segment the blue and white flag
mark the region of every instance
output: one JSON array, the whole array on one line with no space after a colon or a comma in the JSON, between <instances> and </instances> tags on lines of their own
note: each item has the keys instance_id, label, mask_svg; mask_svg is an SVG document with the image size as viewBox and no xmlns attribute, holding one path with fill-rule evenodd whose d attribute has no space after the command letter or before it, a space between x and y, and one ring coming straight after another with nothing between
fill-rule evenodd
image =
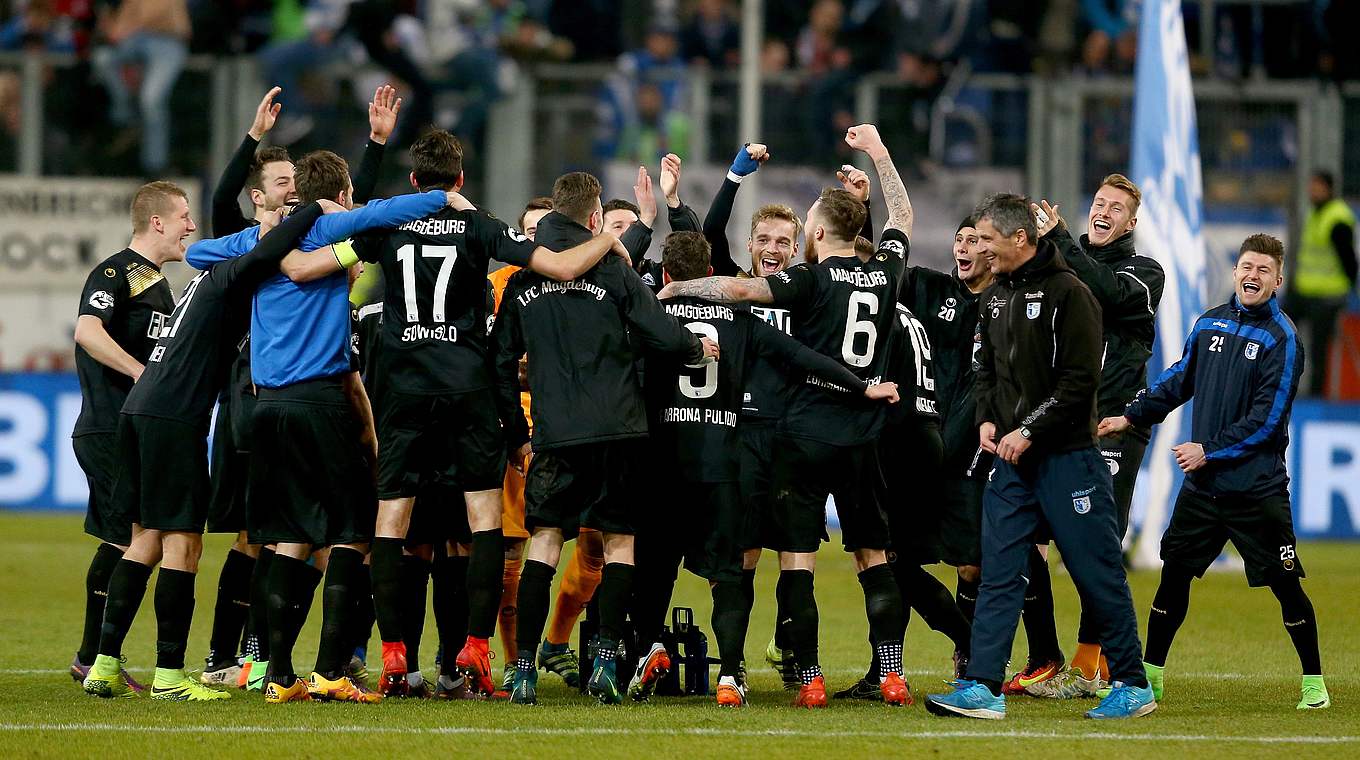
<instances>
[{"instance_id":1,"label":"blue and white flag","mask_svg":"<svg viewBox=\"0 0 1360 760\"><path fill-rule=\"evenodd\" d=\"M1180 0L1143 0L1137 53L1132 150L1132 178L1143 194L1136 231L1138 252L1155 258L1166 271L1165 287L1157 317L1157 334L1150 366L1151 380L1179 359L1186 336L1206 304L1206 245L1202 234L1203 196L1195 107ZM1183 477L1169 449L1178 443L1190 440L1190 406L1177 410L1155 429L1140 481L1146 489L1147 507L1133 556L1135 566L1158 566L1159 542Z\"/></svg>"}]
</instances>

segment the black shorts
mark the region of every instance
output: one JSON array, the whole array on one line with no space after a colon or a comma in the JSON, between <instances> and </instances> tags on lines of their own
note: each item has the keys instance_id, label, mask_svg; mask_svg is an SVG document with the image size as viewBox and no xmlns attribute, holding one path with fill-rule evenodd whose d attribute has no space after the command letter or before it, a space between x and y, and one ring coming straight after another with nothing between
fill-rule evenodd
<instances>
[{"instance_id":1,"label":"black shorts","mask_svg":"<svg viewBox=\"0 0 1360 760\"><path fill-rule=\"evenodd\" d=\"M449 540L458 543L469 543L472 537L463 492L457 485L441 478L424 484L416 497L406 538L406 547L413 547L428 544L440 545Z\"/></svg>"},{"instance_id":2,"label":"black shorts","mask_svg":"<svg viewBox=\"0 0 1360 760\"><path fill-rule=\"evenodd\" d=\"M526 514L525 525L531 534L538 527L560 528L566 538L573 538L582 526L603 532L631 535L635 532L634 512L645 504L642 483L647 463L648 448L644 439L628 439L535 451L526 478L525 494Z\"/></svg>"},{"instance_id":3,"label":"black shorts","mask_svg":"<svg viewBox=\"0 0 1360 760\"><path fill-rule=\"evenodd\" d=\"M348 403L341 380L335 377L303 382L280 389L261 389L253 423L253 446L250 465L249 538L254 543L298 543L318 547L371 541L375 526L377 502L370 466L361 439L362 428Z\"/></svg>"},{"instance_id":4,"label":"black shorts","mask_svg":"<svg viewBox=\"0 0 1360 760\"><path fill-rule=\"evenodd\" d=\"M941 562L953 566L979 566L981 562L981 524L983 495L985 491L985 473L980 477L958 477L950 478L941 483L940 491L939 558Z\"/></svg>"},{"instance_id":5,"label":"black shorts","mask_svg":"<svg viewBox=\"0 0 1360 760\"><path fill-rule=\"evenodd\" d=\"M207 522L207 533L238 533L246 528L245 511L249 477L249 454L237 448L234 427L237 421L231 403L219 404L212 440L210 468L211 488Z\"/></svg>"},{"instance_id":6,"label":"black shorts","mask_svg":"<svg viewBox=\"0 0 1360 760\"><path fill-rule=\"evenodd\" d=\"M1161 557L1164 563L1177 566L1200 577L1222 552L1226 542L1230 540L1242 556L1249 585L1255 587L1268 585L1273 580L1291 576L1305 577L1304 569L1297 553L1289 496L1286 491L1263 496L1247 496L1211 497L1183 487L1176 502L1168 528L1161 541Z\"/></svg>"},{"instance_id":7,"label":"black shorts","mask_svg":"<svg viewBox=\"0 0 1360 760\"><path fill-rule=\"evenodd\" d=\"M114 487L118 465L116 433L90 433L73 437L72 444L76 460L86 476L89 493L84 529L86 533L105 542L120 546L128 546L131 541L131 516L120 512L114 500Z\"/></svg>"},{"instance_id":8,"label":"black shorts","mask_svg":"<svg viewBox=\"0 0 1360 760\"><path fill-rule=\"evenodd\" d=\"M1136 430L1131 430L1121 436L1101 438L1098 442L1101 454L1111 471L1113 486L1113 494L1117 510L1118 530L1121 541L1127 532L1130 513L1138 474L1149 441Z\"/></svg>"},{"instance_id":9,"label":"black shorts","mask_svg":"<svg viewBox=\"0 0 1360 760\"><path fill-rule=\"evenodd\" d=\"M889 544L888 523L880 503L884 489L876 442L852 446L840 446L800 438L776 437L771 481L773 492L771 511L764 529L764 545L777 551L805 553L815 552L825 533L827 496L834 496L844 547L847 551L862 549L886 549Z\"/></svg>"},{"instance_id":10,"label":"black shorts","mask_svg":"<svg viewBox=\"0 0 1360 760\"><path fill-rule=\"evenodd\" d=\"M737 539L747 505L742 502L739 484L735 482L714 483L686 482L671 484L658 490L656 507L639 511L636 555L652 554L663 562L677 563L683 558L685 569L712 582L741 580L743 547Z\"/></svg>"},{"instance_id":11,"label":"black shorts","mask_svg":"<svg viewBox=\"0 0 1360 760\"><path fill-rule=\"evenodd\" d=\"M439 477L452 478L465 492L497 489L502 486L506 465L505 445L491 390L484 389L456 395L411 395L389 390L381 396L376 422L379 444L378 496L382 499L416 497L423 484Z\"/></svg>"},{"instance_id":12,"label":"black shorts","mask_svg":"<svg viewBox=\"0 0 1360 760\"><path fill-rule=\"evenodd\" d=\"M939 493L940 476L943 459L943 446L937 422L912 417L886 426L879 440L879 457L886 488L883 506L888 517L891 546L898 556L919 564L931 564L940 561L942 515Z\"/></svg>"},{"instance_id":13,"label":"black shorts","mask_svg":"<svg viewBox=\"0 0 1360 760\"><path fill-rule=\"evenodd\" d=\"M743 550L762 548L762 527L768 518L771 506L770 493L770 480L772 471L775 428L774 421L741 419L738 427L741 443L739 492L743 506L741 523L737 535L738 543Z\"/></svg>"},{"instance_id":14,"label":"black shorts","mask_svg":"<svg viewBox=\"0 0 1360 760\"><path fill-rule=\"evenodd\" d=\"M211 490L208 469L207 432L201 426L180 421L141 415L121 414L118 440L119 466L114 492L119 509L144 529L202 533L207 516Z\"/></svg>"}]
</instances>

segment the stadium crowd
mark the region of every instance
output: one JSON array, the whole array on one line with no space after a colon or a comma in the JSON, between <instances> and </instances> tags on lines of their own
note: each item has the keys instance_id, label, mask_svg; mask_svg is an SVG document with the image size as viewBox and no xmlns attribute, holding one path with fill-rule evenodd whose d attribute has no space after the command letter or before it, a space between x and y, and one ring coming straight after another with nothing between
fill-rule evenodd
<instances>
[{"instance_id":1,"label":"stadium crowd","mask_svg":"<svg viewBox=\"0 0 1360 760\"><path fill-rule=\"evenodd\" d=\"M594 141L596 159L655 160L669 151L686 158L693 130L682 101L686 66L732 69L738 61L738 3L734 0L564 1L544 0L232 0L8 0L0 3L0 50L44 50L76 54L78 63L50 70L49 112L51 171L74 173L109 171L157 176L199 173L201 157L176 151L177 137L196 127L173 117L203 103L203 80L181 81L187 55L256 56L266 81L283 85L287 115L278 129L278 143L306 148L336 143L335 116L353 111L366 89L350 73L372 69L403 82L412 123L434 122L455 132L475 155L482 145L489 107L515 84L518 66L546 61L614 65L618 74L600 88L601 114ZM825 137L852 125L853 83L866 73L882 72L896 80L917 114L939 95L951 71L1102 75L1131 73L1136 42L1134 0L916 0L799 0L766 4L761 64L766 75L793 79L777 86L820 103L791 132L815 136L796 148L799 155L831 160L845 149ZM1222 4L1211 19L1200 19L1201 2L1185 2L1186 28L1195 67L1200 74L1235 79L1261 73L1270 77L1360 79L1360 57L1334 32L1357 22L1354 3L1313 0L1254 8L1248 3ZM765 131L772 134L786 115L772 108ZM14 73L0 73L0 92L15 88ZM413 135L397 134L398 145L408 144Z\"/></svg>"}]
</instances>

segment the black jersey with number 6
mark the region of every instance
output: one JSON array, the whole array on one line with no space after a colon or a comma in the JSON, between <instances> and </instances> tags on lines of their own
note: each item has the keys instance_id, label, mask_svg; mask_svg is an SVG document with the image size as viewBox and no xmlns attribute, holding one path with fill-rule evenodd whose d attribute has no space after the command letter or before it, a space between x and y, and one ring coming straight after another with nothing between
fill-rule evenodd
<instances>
[{"instance_id":1,"label":"black jersey with number 6","mask_svg":"<svg viewBox=\"0 0 1360 760\"><path fill-rule=\"evenodd\" d=\"M886 370L897 295L909 245L907 237L899 230L887 229L870 259L865 263L857 257L829 257L816 264L802 264L767 277L775 306L790 309L796 338L805 345L840 362L863 381L873 384L882 380ZM874 441L884 421L883 406L863 398L829 388L812 378L792 388L780 430L788 435L844 447Z\"/></svg>"},{"instance_id":2,"label":"black jersey with number 6","mask_svg":"<svg viewBox=\"0 0 1360 760\"><path fill-rule=\"evenodd\" d=\"M157 417L204 425L205 432L214 402L227 381L241 341L249 327L252 297L259 284L278 272L280 262L321 215L320 205L313 203L300 209L262 238L255 248L245 255L224 260L201 272L187 285L147 362L145 371L128 396L123 413Z\"/></svg>"},{"instance_id":3,"label":"black jersey with number 6","mask_svg":"<svg viewBox=\"0 0 1360 760\"><path fill-rule=\"evenodd\" d=\"M466 392L491 388L487 326L487 271L490 259L525 267L537 245L487 212L446 208L427 217L404 224L394 230L372 232L355 238L355 249L362 261L380 264L385 282L381 348L377 357L384 390L420 395Z\"/></svg>"},{"instance_id":4,"label":"black jersey with number 6","mask_svg":"<svg viewBox=\"0 0 1360 760\"><path fill-rule=\"evenodd\" d=\"M863 394L866 384L836 361L809 349L741 306L722 305L686 296L661 301L665 311L698 336L710 338L721 346L721 362L696 365L681 364L672 357L649 355L645 370L650 434L662 460L675 463L678 477L699 482L735 482L739 475L740 442L737 437L737 426L749 377L758 359L775 371L800 381L813 374L822 382L835 384L850 393Z\"/></svg>"}]
</instances>

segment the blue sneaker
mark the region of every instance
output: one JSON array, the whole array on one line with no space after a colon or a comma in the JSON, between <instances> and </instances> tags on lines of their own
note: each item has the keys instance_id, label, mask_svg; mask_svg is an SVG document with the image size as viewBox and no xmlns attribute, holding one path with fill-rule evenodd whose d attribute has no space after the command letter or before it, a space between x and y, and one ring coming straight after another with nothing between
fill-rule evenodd
<instances>
[{"instance_id":1,"label":"blue sneaker","mask_svg":"<svg viewBox=\"0 0 1360 760\"><path fill-rule=\"evenodd\" d=\"M1157 706L1151 686L1135 687L1118 681L1113 683L1110 693L1104 697L1098 706L1087 712L1085 716L1092 719L1120 719L1140 717L1153 712Z\"/></svg>"},{"instance_id":2,"label":"blue sneaker","mask_svg":"<svg viewBox=\"0 0 1360 760\"><path fill-rule=\"evenodd\" d=\"M948 694L933 694L926 697L925 706L930 713L940 716L950 717L955 716L994 720L999 720L1005 718L1005 701L1003 696L993 695L985 685L973 680L958 680L953 682L955 692Z\"/></svg>"}]
</instances>

